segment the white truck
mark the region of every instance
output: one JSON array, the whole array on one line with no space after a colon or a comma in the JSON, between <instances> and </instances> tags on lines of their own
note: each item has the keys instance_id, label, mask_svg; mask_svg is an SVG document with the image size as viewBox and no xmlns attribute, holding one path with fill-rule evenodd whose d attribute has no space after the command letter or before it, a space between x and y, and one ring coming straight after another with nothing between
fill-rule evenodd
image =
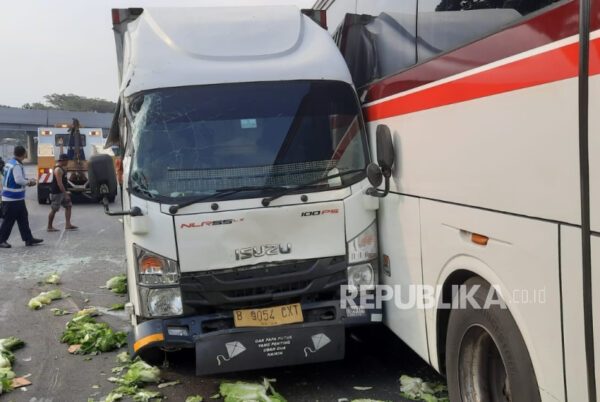
<instances>
[{"instance_id":1,"label":"white truck","mask_svg":"<svg viewBox=\"0 0 600 402\"><path fill-rule=\"evenodd\" d=\"M87 159L98 153L106 153L112 157L112 150L103 150L105 141L103 137L101 128L88 128L80 127L76 119L77 127L72 124L62 123L51 126L38 128L37 168L38 184L37 189L38 203L44 204L49 202L50 187L53 180L53 170L61 153L68 154L69 160L66 170L68 185L67 190L75 194L80 194L86 196L90 196L90 189L87 174ZM111 196L109 201L113 202L115 198Z\"/></svg>"},{"instance_id":2,"label":"white truck","mask_svg":"<svg viewBox=\"0 0 600 402\"><path fill-rule=\"evenodd\" d=\"M123 150L124 212L124 225L132 330L129 344L132 355L147 355L158 349L187 348L196 354L197 375L341 359L344 354L345 327L381 321L381 309L341 308L342 285L368 292L377 281L379 271L376 218L378 199L367 178L366 166L380 179L381 173L371 161L361 108L347 66L328 32L295 7L113 9L120 84L120 100L107 145L118 144ZM90 162L92 189L99 194L115 194L114 178L109 161L100 155Z\"/></svg>"}]
</instances>

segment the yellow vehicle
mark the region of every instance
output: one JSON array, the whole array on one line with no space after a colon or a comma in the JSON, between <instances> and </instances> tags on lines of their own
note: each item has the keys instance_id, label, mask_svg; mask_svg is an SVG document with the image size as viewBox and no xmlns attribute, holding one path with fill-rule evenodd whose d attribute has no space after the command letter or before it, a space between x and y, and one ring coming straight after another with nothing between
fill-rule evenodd
<instances>
[{"instance_id":1,"label":"yellow vehicle","mask_svg":"<svg viewBox=\"0 0 600 402\"><path fill-rule=\"evenodd\" d=\"M89 198L90 192L87 174L87 159L93 155L100 153L108 153L114 157L112 151L103 149L105 141L103 137L101 128L85 128L79 125L78 119L73 119L73 124L57 124L53 127L38 127L38 163L37 167L38 183L37 189L39 204L46 204L49 200L50 185L53 179L53 169L60 154L68 154L69 162L66 169L68 185L67 190L74 194L81 194Z\"/></svg>"}]
</instances>

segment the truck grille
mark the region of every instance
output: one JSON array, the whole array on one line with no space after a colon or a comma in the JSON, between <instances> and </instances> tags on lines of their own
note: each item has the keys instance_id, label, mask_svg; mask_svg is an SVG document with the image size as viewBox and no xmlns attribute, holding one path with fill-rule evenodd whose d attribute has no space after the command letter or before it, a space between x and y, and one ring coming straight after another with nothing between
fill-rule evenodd
<instances>
[{"instance_id":1,"label":"truck grille","mask_svg":"<svg viewBox=\"0 0 600 402\"><path fill-rule=\"evenodd\" d=\"M312 301L321 298L331 299L339 293L339 286L347 283L346 261L344 256L291 262L278 265L251 267L244 267L224 272L215 271L200 273L183 273L181 278L182 300L188 313L200 310L204 312L273 305L290 301Z\"/></svg>"}]
</instances>

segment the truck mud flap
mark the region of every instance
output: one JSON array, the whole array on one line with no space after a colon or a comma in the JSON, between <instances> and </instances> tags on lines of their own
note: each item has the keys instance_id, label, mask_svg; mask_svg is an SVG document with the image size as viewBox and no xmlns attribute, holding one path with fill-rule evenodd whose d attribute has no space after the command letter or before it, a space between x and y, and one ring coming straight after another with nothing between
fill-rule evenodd
<instances>
[{"instance_id":1,"label":"truck mud flap","mask_svg":"<svg viewBox=\"0 0 600 402\"><path fill-rule=\"evenodd\" d=\"M254 369L302 364L343 359L345 350L345 330L343 325L330 325L332 326L261 328L245 332L238 332L212 337L208 336L196 342L196 375L204 375Z\"/></svg>"}]
</instances>

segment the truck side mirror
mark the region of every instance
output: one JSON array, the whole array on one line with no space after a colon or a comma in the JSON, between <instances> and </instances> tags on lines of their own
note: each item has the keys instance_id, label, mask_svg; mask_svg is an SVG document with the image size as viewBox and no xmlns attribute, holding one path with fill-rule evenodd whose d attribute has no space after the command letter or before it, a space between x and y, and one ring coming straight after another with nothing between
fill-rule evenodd
<instances>
[{"instance_id":1,"label":"truck side mirror","mask_svg":"<svg viewBox=\"0 0 600 402\"><path fill-rule=\"evenodd\" d=\"M370 182L373 187L367 190L367 194L377 197L385 197L389 192L389 183L395 158L395 154L390 130L388 126L384 125L378 125L376 129L376 141L378 165L372 163L367 166L367 176ZM385 190L382 192L376 188L381 184L383 178L385 182Z\"/></svg>"},{"instance_id":2,"label":"truck side mirror","mask_svg":"<svg viewBox=\"0 0 600 402\"><path fill-rule=\"evenodd\" d=\"M92 195L98 199L113 197L117 195L117 179L112 157L107 154L99 154L91 157L88 162L88 175L90 187Z\"/></svg>"},{"instance_id":3,"label":"truck side mirror","mask_svg":"<svg viewBox=\"0 0 600 402\"><path fill-rule=\"evenodd\" d=\"M91 193L96 198L102 200L106 214L113 216L118 215L128 215L137 216L141 215L141 211L138 207L134 207L131 211L109 212L108 203L109 198L114 198L117 194L117 179L113 159L109 154L99 154L91 157L88 162L88 177Z\"/></svg>"},{"instance_id":4,"label":"truck side mirror","mask_svg":"<svg viewBox=\"0 0 600 402\"><path fill-rule=\"evenodd\" d=\"M383 181L383 176L380 168L377 164L373 163L370 163L367 167L366 174L368 179L370 183L373 187L377 187L380 186Z\"/></svg>"}]
</instances>

